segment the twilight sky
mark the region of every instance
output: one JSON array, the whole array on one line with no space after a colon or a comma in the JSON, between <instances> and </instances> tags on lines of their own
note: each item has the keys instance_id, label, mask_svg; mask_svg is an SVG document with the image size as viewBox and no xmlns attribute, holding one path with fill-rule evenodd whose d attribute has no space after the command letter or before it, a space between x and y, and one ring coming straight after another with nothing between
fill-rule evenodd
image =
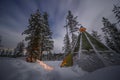
<instances>
[{"instance_id":1,"label":"twilight sky","mask_svg":"<svg viewBox=\"0 0 120 80\"><path fill-rule=\"evenodd\" d=\"M63 40L65 32L64 26L65 24L65 20L67 13L68 10L71 10L74 15L77 16L78 16L78 22L84 26L85 27L86 27L88 32L91 32L91 30L95 30L101 33L100 27L101 29L103 25L102 25L101 19L102 21L102 17L106 17L110 19L110 21L115 22L114 16L112 12L113 7L113 3L114 4L120 5L120 1L118 0L0 0L0 35L2 35L2 44L7 48L15 48L18 42L22 41L24 38L24 36L20 34L27 28L28 24L28 20L30 16L30 14L35 12L38 8L41 12L48 12L49 16L49 21L51 30L53 31L54 46L54 52L62 52Z\"/></svg>"}]
</instances>

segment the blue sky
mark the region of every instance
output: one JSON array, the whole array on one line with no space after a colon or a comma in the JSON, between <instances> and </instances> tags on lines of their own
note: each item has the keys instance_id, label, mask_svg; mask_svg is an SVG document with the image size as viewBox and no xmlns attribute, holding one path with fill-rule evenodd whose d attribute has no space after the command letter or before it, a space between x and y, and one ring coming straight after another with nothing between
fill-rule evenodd
<instances>
[{"instance_id":1,"label":"blue sky","mask_svg":"<svg viewBox=\"0 0 120 80\"><path fill-rule=\"evenodd\" d=\"M114 16L112 12L113 4L117 4L118 5L120 3L119 0L0 0L0 35L2 35L3 39L2 44L7 48L15 48L18 42L22 41L24 38L24 36L20 34L27 28L28 24L28 20L30 16L30 14L35 12L38 8L41 12L48 12L49 16L49 19L50 27L53 32L53 38L55 43L54 46L55 46L54 51L57 52L62 52L63 40L65 32L64 26L65 24L65 20L67 13L68 10L71 10L74 15L79 17L78 18L79 23L86 27L88 32L91 32L92 29L97 30L100 34L101 32L100 28L103 26L101 21L103 16L108 18L112 21L115 21Z\"/></svg>"}]
</instances>

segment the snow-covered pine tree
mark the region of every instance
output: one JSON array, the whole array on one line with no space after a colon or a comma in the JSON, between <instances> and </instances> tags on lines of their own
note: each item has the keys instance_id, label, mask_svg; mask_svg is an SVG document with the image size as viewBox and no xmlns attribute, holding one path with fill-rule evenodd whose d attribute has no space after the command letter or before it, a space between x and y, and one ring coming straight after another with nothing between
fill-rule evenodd
<instances>
[{"instance_id":1,"label":"snow-covered pine tree","mask_svg":"<svg viewBox=\"0 0 120 80\"><path fill-rule=\"evenodd\" d=\"M35 62L37 58L39 58L42 54L41 55L42 47L43 43L42 45L43 37L43 31L45 31L45 27L43 23L43 19L41 14L40 13L38 9L37 12L33 14L31 14L29 21L29 25L27 30L24 31L23 34L27 34L28 35L25 39L25 40L30 42L28 42L27 51L28 55L27 60L29 62ZM39 53L41 54L38 54Z\"/></svg>"},{"instance_id":2,"label":"snow-covered pine tree","mask_svg":"<svg viewBox=\"0 0 120 80\"><path fill-rule=\"evenodd\" d=\"M106 18L103 17L102 21L104 26L102 29L103 33L104 31L105 37L105 41L108 46L115 51L119 53L120 53L120 33L116 27L116 24L112 23Z\"/></svg>"},{"instance_id":3,"label":"snow-covered pine tree","mask_svg":"<svg viewBox=\"0 0 120 80\"><path fill-rule=\"evenodd\" d=\"M93 30L92 31L91 35L96 39L99 41L101 41L101 37L100 39L101 35L99 35L97 31Z\"/></svg>"},{"instance_id":4,"label":"snow-covered pine tree","mask_svg":"<svg viewBox=\"0 0 120 80\"><path fill-rule=\"evenodd\" d=\"M51 51L52 50L53 50L54 45L54 41L52 39L52 33L50 29L50 27L48 21L48 15L46 11L43 16L44 20L44 23L46 27L46 30L43 44L44 48L43 46L43 51L47 51L50 55Z\"/></svg>"},{"instance_id":5,"label":"snow-covered pine tree","mask_svg":"<svg viewBox=\"0 0 120 80\"><path fill-rule=\"evenodd\" d=\"M62 48L65 54L64 55L64 56L68 54L71 50L71 48L70 39L68 33L69 35L68 28L68 22L66 26L63 27L66 29L66 33L64 38L64 42L63 40L64 44L63 48ZM66 19L66 21L67 21L67 20Z\"/></svg>"},{"instance_id":6,"label":"snow-covered pine tree","mask_svg":"<svg viewBox=\"0 0 120 80\"><path fill-rule=\"evenodd\" d=\"M51 33L49 29L47 28L49 27L48 24L47 18L48 19L46 12L44 15L41 14L39 10L37 10L37 12L31 15L30 19L29 20L29 24L28 29L23 32L23 34L29 35L24 39L27 41L28 41L27 53L28 53L27 61L30 62L34 62L37 60L35 59L40 59L41 61L42 57L42 52L47 49L45 48L46 44L45 46L45 40L47 36L47 39L50 39L51 35L50 37Z\"/></svg>"},{"instance_id":7,"label":"snow-covered pine tree","mask_svg":"<svg viewBox=\"0 0 120 80\"><path fill-rule=\"evenodd\" d=\"M66 20L67 18L66 22L67 20L67 24L66 27L68 27L71 34L72 34L72 38L71 36L72 40L71 45L72 43L71 47L73 47L76 40L76 37L74 33L75 32L79 29L78 28L79 25L77 21L77 17L78 16L74 17L71 11L68 11L68 14Z\"/></svg>"},{"instance_id":8,"label":"snow-covered pine tree","mask_svg":"<svg viewBox=\"0 0 120 80\"><path fill-rule=\"evenodd\" d=\"M112 11L115 15L115 17L117 21L117 23L120 23L120 6L118 6L114 5L114 7Z\"/></svg>"}]
</instances>

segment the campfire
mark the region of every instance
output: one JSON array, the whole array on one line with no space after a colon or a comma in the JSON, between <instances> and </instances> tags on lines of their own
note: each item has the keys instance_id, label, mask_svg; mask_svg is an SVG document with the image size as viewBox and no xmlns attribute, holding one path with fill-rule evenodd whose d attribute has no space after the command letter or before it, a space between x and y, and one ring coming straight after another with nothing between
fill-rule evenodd
<instances>
[{"instance_id":1,"label":"campfire","mask_svg":"<svg viewBox=\"0 0 120 80\"><path fill-rule=\"evenodd\" d=\"M37 61L40 65L41 66L46 70L49 71L53 70L54 68L44 63L43 61L37 60Z\"/></svg>"}]
</instances>

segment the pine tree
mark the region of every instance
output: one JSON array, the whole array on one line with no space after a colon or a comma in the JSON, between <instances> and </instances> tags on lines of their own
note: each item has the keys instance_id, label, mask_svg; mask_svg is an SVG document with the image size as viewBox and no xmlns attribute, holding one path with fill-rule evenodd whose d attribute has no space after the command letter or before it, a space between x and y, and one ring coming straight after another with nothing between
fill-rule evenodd
<instances>
[{"instance_id":1,"label":"pine tree","mask_svg":"<svg viewBox=\"0 0 120 80\"><path fill-rule=\"evenodd\" d=\"M73 15L70 10L69 12L68 10L67 21L67 27L69 27L69 30L73 35L73 31L74 32L78 30L77 26L79 25L76 19L77 19L77 15L75 18Z\"/></svg>"},{"instance_id":2,"label":"pine tree","mask_svg":"<svg viewBox=\"0 0 120 80\"><path fill-rule=\"evenodd\" d=\"M43 49L44 47L43 51L48 51L48 53L51 53L51 49L52 51L54 46L54 41L52 39L52 33L50 29L50 27L48 21L48 15L46 11L43 16L44 18L44 24L45 24L47 28L45 29L47 29L45 34L44 43L43 41L44 46Z\"/></svg>"},{"instance_id":3,"label":"pine tree","mask_svg":"<svg viewBox=\"0 0 120 80\"><path fill-rule=\"evenodd\" d=\"M68 30L68 24L65 26L63 27L66 28L66 33L64 39L64 43L63 50L65 54L64 55L68 54L71 50L71 48L70 39L68 33L69 35Z\"/></svg>"},{"instance_id":4,"label":"pine tree","mask_svg":"<svg viewBox=\"0 0 120 80\"><path fill-rule=\"evenodd\" d=\"M42 57L42 53L45 49L46 50L45 40L48 39L46 40L50 39L51 35L51 33L48 27L49 27L48 24L48 18L46 13L45 12L43 16L39 11L38 9L37 12L31 15L31 16L29 20L29 24L28 29L23 32L23 34L27 34L28 35L25 39L26 41L30 41L28 43L27 51L28 55L27 61L32 62L36 61L36 59L40 59L41 61Z\"/></svg>"},{"instance_id":5,"label":"pine tree","mask_svg":"<svg viewBox=\"0 0 120 80\"><path fill-rule=\"evenodd\" d=\"M48 17L49 17L47 13L48 12L44 12L43 16L44 20L44 23L46 27L46 30L44 38L43 43L42 51L47 51L48 55L47 53L49 60L50 58L52 54L51 55L51 50L53 50L54 46L54 42L52 38L52 33L50 29L50 27L48 21Z\"/></svg>"},{"instance_id":6,"label":"pine tree","mask_svg":"<svg viewBox=\"0 0 120 80\"><path fill-rule=\"evenodd\" d=\"M102 36L98 34L98 32L93 30L91 34L93 37L99 41L101 41L100 37Z\"/></svg>"},{"instance_id":7,"label":"pine tree","mask_svg":"<svg viewBox=\"0 0 120 80\"><path fill-rule=\"evenodd\" d=\"M117 28L116 29L116 24L112 23L107 19L103 17L103 20L102 20L104 27L102 29L103 33L104 31L105 36L105 40L107 45L112 49L119 53L120 51L119 52L120 48L120 34Z\"/></svg>"},{"instance_id":8,"label":"pine tree","mask_svg":"<svg viewBox=\"0 0 120 80\"><path fill-rule=\"evenodd\" d=\"M68 14L66 20L67 18L66 22L67 20L67 24L66 27L68 27L70 32L72 35L72 44L71 42L72 46L71 44L72 48L74 46L74 42L75 40L74 39L76 38L74 32L75 32L79 29L78 28L79 25L77 21L77 15L75 18L73 15L70 10L69 12L68 10Z\"/></svg>"},{"instance_id":9,"label":"pine tree","mask_svg":"<svg viewBox=\"0 0 120 80\"><path fill-rule=\"evenodd\" d=\"M28 29L24 31L24 35L25 34L29 35L25 38L26 41L30 41L28 43L27 52L28 50L27 54L28 52L28 58L26 59L30 62L32 62L36 61L37 58L41 57L42 53L42 49L43 43L42 43L44 36L43 38L44 34L43 34L45 31L45 27L43 23L43 18L38 9L37 12L34 14L32 14L29 20L29 24ZM38 54L39 53L41 54Z\"/></svg>"},{"instance_id":10,"label":"pine tree","mask_svg":"<svg viewBox=\"0 0 120 80\"><path fill-rule=\"evenodd\" d=\"M117 20L117 23L120 23L120 6L118 6L114 5L114 7L112 11L114 13Z\"/></svg>"}]
</instances>

